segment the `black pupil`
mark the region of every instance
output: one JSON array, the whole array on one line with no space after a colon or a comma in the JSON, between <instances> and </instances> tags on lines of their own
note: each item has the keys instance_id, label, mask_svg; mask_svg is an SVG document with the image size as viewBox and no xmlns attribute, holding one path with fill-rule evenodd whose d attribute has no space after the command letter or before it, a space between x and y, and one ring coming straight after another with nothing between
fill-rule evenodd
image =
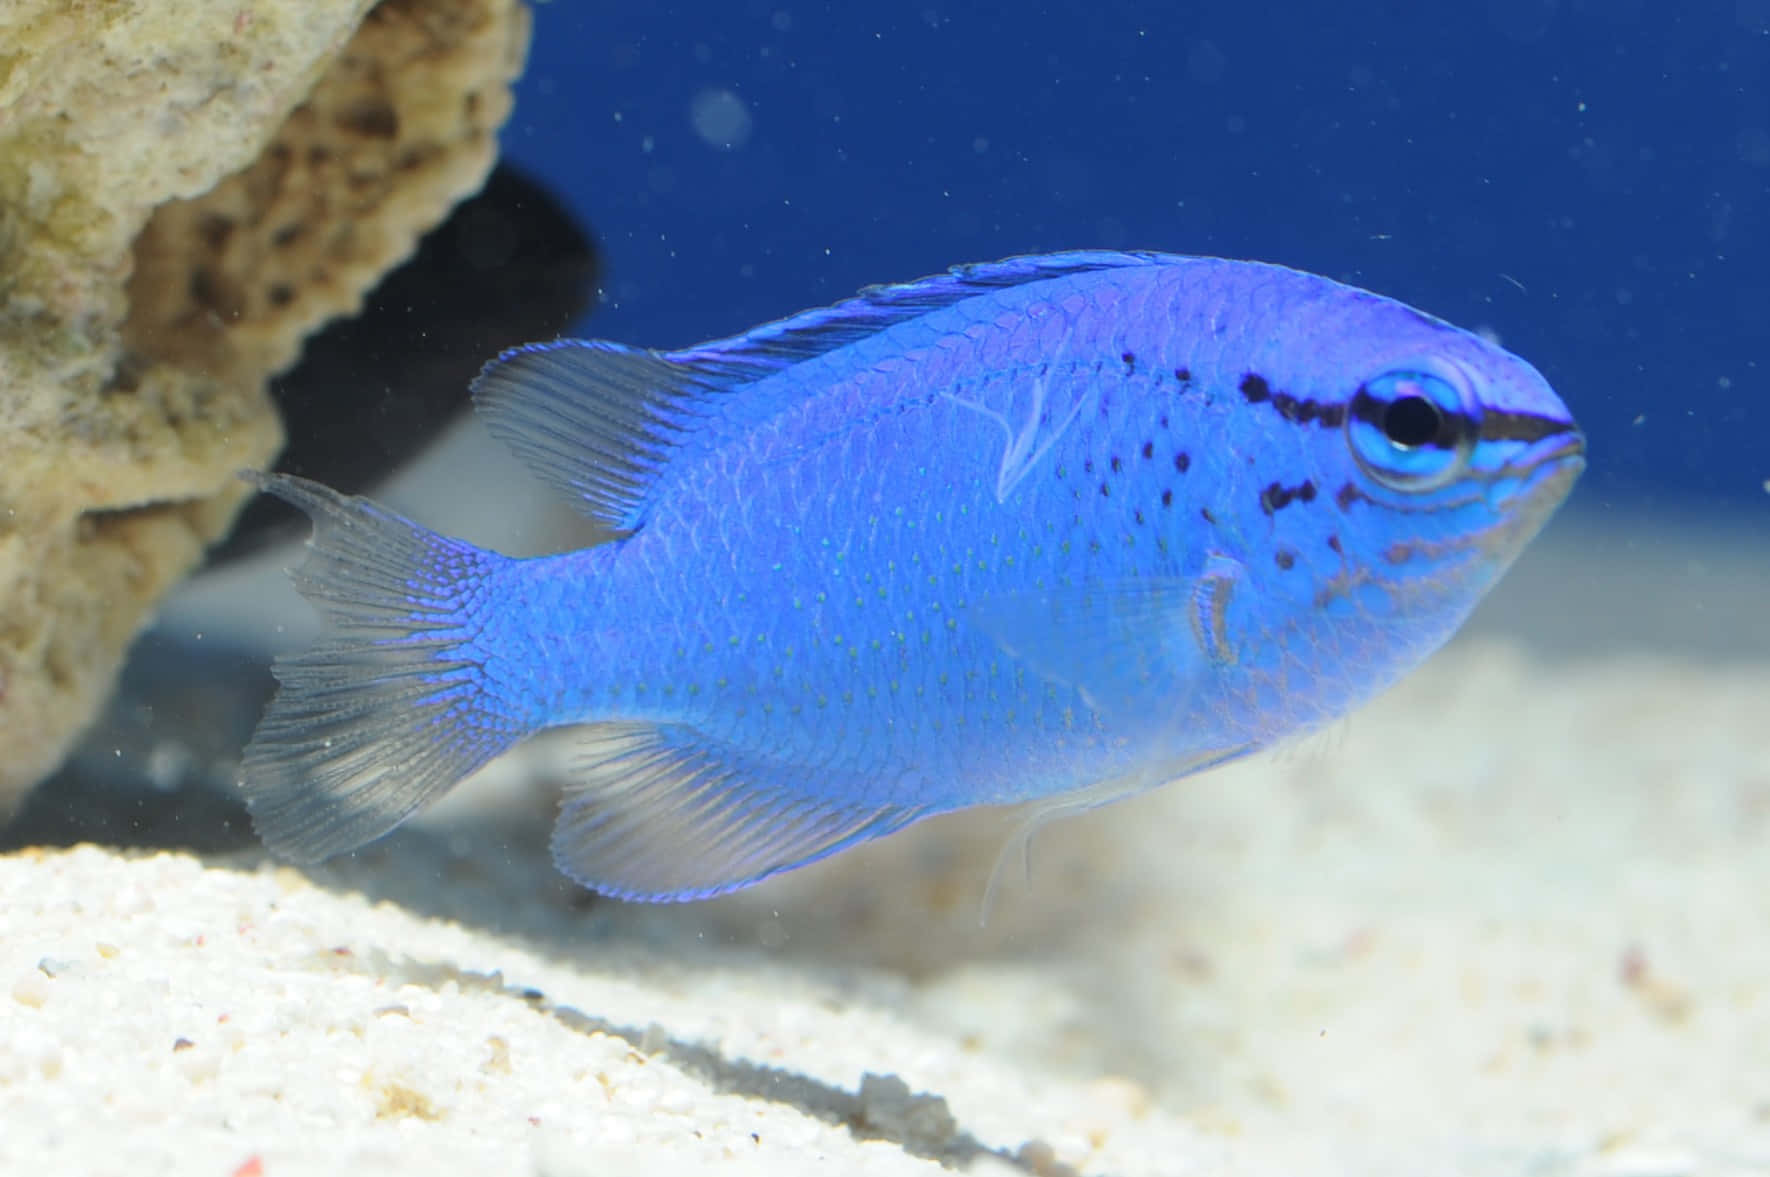
<instances>
[{"instance_id":1,"label":"black pupil","mask_svg":"<svg viewBox=\"0 0 1770 1177\"><path fill-rule=\"evenodd\" d=\"M1416 395L1402 396L1389 404L1382 415L1381 426L1386 437L1395 445L1410 449L1431 443L1438 437L1443 421L1442 411L1428 398Z\"/></svg>"}]
</instances>

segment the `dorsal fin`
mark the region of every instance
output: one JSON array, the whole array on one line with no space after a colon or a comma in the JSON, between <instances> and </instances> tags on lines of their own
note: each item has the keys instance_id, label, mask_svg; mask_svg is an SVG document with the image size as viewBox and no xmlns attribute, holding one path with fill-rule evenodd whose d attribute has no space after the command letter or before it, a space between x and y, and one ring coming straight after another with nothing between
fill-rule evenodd
<instances>
[{"instance_id":1,"label":"dorsal fin","mask_svg":"<svg viewBox=\"0 0 1770 1177\"><path fill-rule=\"evenodd\" d=\"M669 353L597 341L563 340L512 349L487 364L473 384L473 397L491 432L509 445L539 477L568 493L589 516L619 531L636 528L645 514L648 492L684 434L690 432L711 399L725 397L793 365L838 350L900 323L991 291L1100 269L1153 264L1168 260L1161 254L1076 251L963 266L912 282L870 287L842 303L797 314L732 337Z\"/></svg>"},{"instance_id":2,"label":"dorsal fin","mask_svg":"<svg viewBox=\"0 0 1770 1177\"><path fill-rule=\"evenodd\" d=\"M699 403L716 390L750 383L767 372L738 361L707 359L685 364L653 351L597 341L562 340L511 349L486 365L471 387L474 402L492 434L510 446L538 477L564 491L588 516L616 530L629 531L638 525L647 492L675 444L675 438L689 427Z\"/></svg>"},{"instance_id":3,"label":"dorsal fin","mask_svg":"<svg viewBox=\"0 0 1770 1177\"><path fill-rule=\"evenodd\" d=\"M1101 251L1071 251L1044 255L1022 255L993 262L962 265L909 282L868 286L851 298L827 307L805 311L755 328L737 336L672 353L672 359L687 360L708 356L746 355L758 360L792 363L822 355L865 338L887 327L991 291L1103 269L1154 264L1172 258L1163 254Z\"/></svg>"}]
</instances>

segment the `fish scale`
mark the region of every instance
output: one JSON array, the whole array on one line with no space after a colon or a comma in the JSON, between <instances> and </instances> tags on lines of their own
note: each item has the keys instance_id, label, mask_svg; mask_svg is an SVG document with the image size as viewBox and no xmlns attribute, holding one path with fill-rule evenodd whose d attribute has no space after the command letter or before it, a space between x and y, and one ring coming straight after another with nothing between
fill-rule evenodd
<instances>
[{"instance_id":1,"label":"fish scale","mask_svg":"<svg viewBox=\"0 0 1770 1177\"><path fill-rule=\"evenodd\" d=\"M370 504L291 477L261 477L260 486L309 510L317 527L301 583L331 627L326 643L275 667L282 686L245 757L242 784L261 835L291 857L317 858L371 839L531 733L571 727L584 747L554 830L555 859L578 882L624 898L668 900L717 895L945 811L1034 800L1049 814L1087 808L1235 758L1341 715L1400 677L1443 642L1564 497L1583 465L1583 440L1562 403L1530 365L1483 339L1374 294L1272 265L1170 255L1076 252L961 268L677 353L571 340L517 349L488 364L473 393L493 433L618 537L582 550L516 561L439 536Z\"/></svg>"}]
</instances>

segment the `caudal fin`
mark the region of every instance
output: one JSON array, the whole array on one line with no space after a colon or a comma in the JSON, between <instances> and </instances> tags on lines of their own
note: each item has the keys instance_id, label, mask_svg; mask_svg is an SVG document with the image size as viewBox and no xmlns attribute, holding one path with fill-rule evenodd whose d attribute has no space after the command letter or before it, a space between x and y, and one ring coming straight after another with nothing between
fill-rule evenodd
<instances>
[{"instance_id":1,"label":"caudal fin","mask_svg":"<svg viewBox=\"0 0 1770 1177\"><path fill-rule=\"evenodd\" d=\"M346 497L318 484L294 477L247 474L248 481L308 512L316 526L305 563L291 574L296 586L321 614L329 631L319 645L297 656L278 659L272 669L281 685L245 752L241 785L257 832L274 852L297 861L315 861L360 845L387 832L522 737L521 727L482 687L483 653L473 647L479 629L471 612L488 575L505 558L431 532L360 497Z\"/></svg>"}]
</instances>

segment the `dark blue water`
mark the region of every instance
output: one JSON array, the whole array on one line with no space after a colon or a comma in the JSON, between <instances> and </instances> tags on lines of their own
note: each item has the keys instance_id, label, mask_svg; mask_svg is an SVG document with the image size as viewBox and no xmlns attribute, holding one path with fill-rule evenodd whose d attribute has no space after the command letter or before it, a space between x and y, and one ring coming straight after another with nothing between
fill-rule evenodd
<instances>
[{"instance_id":1,"label":"dark blue water","mask_svg":"<svg viewBox=\"0 0 1770 1177\"><path fill-rule=\"evenodd\" d=\"M538 7L533 55L505 141L509 158L546 180L597 234L608 266L593 333L656 346L682 345L843 296L866 283L910 278L962 261L1082 246L1153 248L1272 260L1366 285L1467 326L1488 327L1546 372L1588 427L1594 460L1580 498L1589 507L1620 509L1706 496L1753 515L1770 505L1770 397L1763 354L1770 324L1770 0L1713 0L1692 6L1642 0L1475 0L1465 4L1349 3L822 4L742 0L648 5L556 0Z\"/></svg>"}]
</instances>

